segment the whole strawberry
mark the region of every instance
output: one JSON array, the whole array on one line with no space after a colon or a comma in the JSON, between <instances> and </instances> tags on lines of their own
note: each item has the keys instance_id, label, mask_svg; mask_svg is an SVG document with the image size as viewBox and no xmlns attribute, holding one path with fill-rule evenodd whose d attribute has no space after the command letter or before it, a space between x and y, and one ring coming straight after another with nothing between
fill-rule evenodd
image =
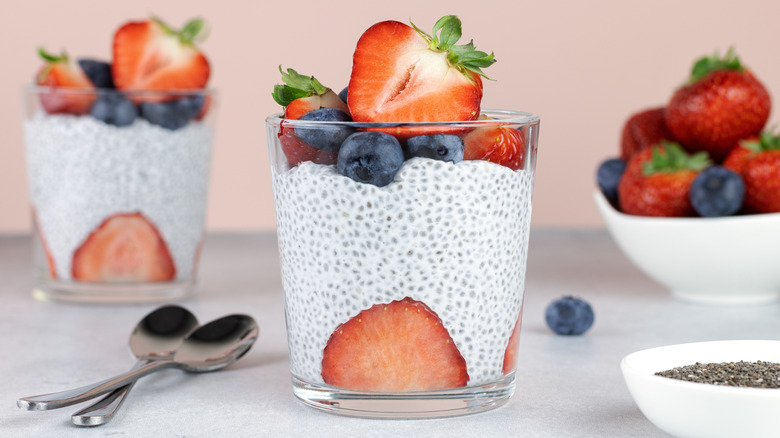
<instances>
[{"instance_id":1,"label":"whole strawberry","mask_svg":"<svg viewBox=\"0 0 780 438\"><path fill-rule=\"evenodd\" d=\"M753 139L740 142L738 146L732 150L724 162L724 166L736 172L741 175L745 184L745 198L744 202L745 210L749 213L767 213L780 212L780 135L776 135L767 130L759 139Z\"/></svg>"},{"instance_id":2,"label":"whole strawberry","mask_svg":"<svg viewBox=\"0 0 780 438\"><path fill-rule=\"evenodd\" d=\"M666 125L665 116L666 109L662 107L643 110L630 116L628 120L625 122L621 136L620 157L624 160L629 160L633 155L639 151L656 145L663 140L674 141L674 137L669 131Z\"/></svg>"},{"instance_id":3,"label":"whole strawberry","mask_svg":"<svg viewBox=\"0 0 780 438\"><path fill-rule=\"evenodd\" d=\"M765 87L741 63L731 48L722 59L716 55L699 59L694 65L689 82L675 92L666 109L666 124L673 135L688 151L707 151L714 160L721 161L737 143L740 139L759 134L766 124L770 111L770 97Z\"/></svg>"},{"instance_id":4,"label":"whole strawberry","mask_svg":"<svg viewBox=\"0 0 780 438\"><path fill-rule=\"evenodd\" d=\"M663 142L658 146L640 151L630 159L618 187L618 195L621 208L624 213L634 215L664 217L683 217L694 216L695 212L689 198L691 184L700 171L711 165L709 157L703 152L691 155L685 152L679 144Z\"/></svg>"}]
</instances>

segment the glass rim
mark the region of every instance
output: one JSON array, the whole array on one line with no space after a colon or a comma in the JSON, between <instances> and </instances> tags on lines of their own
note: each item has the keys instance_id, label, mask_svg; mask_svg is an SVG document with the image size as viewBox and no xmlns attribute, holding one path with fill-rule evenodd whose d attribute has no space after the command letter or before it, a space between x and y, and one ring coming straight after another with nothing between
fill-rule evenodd
<instances>
[{"instance_id":1,"label":"glass rim","mask_svg":"<svg viewBox=\"0 0 780 438\"><path fill-rule=\"evenodd\" d=\"M456 121L407 122L366 122L344 121L314 121L284 118L282 112L272 114L266 118L266 125L271 126L277 125L282 122L289 126L310 126L341 125L356 128L386 128L409 127L439 127L444 126L456 128L460 127L467 128L475 128L480 126L507 125L532 125L540 123L540 117L536 114L528 112L509 110L502 110L484 109L481 113L495 118L491 119Z\"/></svg>"},{"instance_id":2,"label":"glass rim","mask_svg":"<svg viewBox=\"0 0 780 438\"><path fill-rule=\"evenodd\" d=\"M203 95L213 95L217 94L217 90L213 88L191 89L148 90L124 90L105 88L64 87L32 84L27 84L22 87L24 92L29 94L62 93L80 95L119 94L130 96L137 96L141 97L146 96L180 96Z\"/></svg>"}]
</instances>

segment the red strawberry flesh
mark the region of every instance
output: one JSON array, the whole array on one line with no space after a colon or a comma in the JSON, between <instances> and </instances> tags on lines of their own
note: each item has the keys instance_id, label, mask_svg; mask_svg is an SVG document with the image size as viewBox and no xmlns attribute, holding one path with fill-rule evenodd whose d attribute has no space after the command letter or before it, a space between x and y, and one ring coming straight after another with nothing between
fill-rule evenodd
<instances>
[{"instance_id":1,"label":"red strawberry flesh","mask_svg":"<svg viewBox=\"0 0 780 438\"><path fill-rule=\"evenodd\" d=\"M74 253L72 264L72 274L74 279L89 282L156 282L173 280L176 270L168 248L155 226L142 213L125 213L114 215L106 219L81 245Z\"/></svg>"},{"instance_id":2,"label":"red strawberry flesh","mask_svg":"<svg viewBox=\"0 0 780 438\"><path fill-rule=\"evenodd\" d=\"M423 303L407 297L401 300L377 305L363 311L336 329L331 336L324 350L322 366L322 376L326 384L356 390L385 391L424 391L464 387L469 379L465 361L438 316Z\"/></svg>"}]
</instances>

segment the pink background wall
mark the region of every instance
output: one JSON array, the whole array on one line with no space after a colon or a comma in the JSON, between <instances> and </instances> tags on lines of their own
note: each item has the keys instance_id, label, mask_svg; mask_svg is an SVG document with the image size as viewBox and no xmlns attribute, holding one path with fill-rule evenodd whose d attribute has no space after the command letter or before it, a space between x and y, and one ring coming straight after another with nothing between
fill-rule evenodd
<instances>
[{"instance_id":1,"label":"pink background wall","mask_svg":"<svg viewBox=\"0 0 780 438\"><path fill-rule=\"evenodd\" d=\"M211 84L222 93L212 173L208 221L209 230L270 230L275 226L263 124L265 116L280 109L269 96L273 85L279 82L278 64L315 76L338 92L348 82L353 48L362 31L383 19L410 20L428 32L440 15L455 14L463 20L464 40L473 38L479 50L494 51L498 62L487 71L497 82L486 82L483 107L528 110L539 114L542 121L533 218L534 226L598 227L603 226L592 200L595 168L603 158L617 153L620 129L630 112L667 102L674 88L684 80L695 57L734 45L743 59L774 96L780 95L780 57L777 49L780 2L748 0L658 1L597 0L593 1L453 1L446 7L418 0L368 1L364 0L338 1L137 0L132 2L36 0L0 0L0 60L0 232L26 232L29 228L26 178L21 129L21 86L30 81L39 64L34 48L42 45L54 52L65 49L73 56L109 57L112 33L124 20L145 18L152 11L177 28L193 16L206 17L213 31L202 47L214 65ZM780 122L773 111L770 123Z\"/></svg>"}]
</instances>

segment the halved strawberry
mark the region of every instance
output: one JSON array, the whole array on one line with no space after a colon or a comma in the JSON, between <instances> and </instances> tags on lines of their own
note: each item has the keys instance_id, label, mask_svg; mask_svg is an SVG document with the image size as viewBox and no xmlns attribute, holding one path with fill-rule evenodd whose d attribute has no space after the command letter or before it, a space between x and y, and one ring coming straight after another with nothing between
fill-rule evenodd
<instances>
[{"instance_id":1,"label":"halved strawberry","mask_svg":"<svg viewBox=\"0 0 780 438\"><path fill-rule=\"evenodd\" d=\"M153 224L142 213L121 213L107 218L81 245L74 253L72 264L72 275L74 279L87 282L158 282L171 280L175 277L176 271L172 258L166 244Z\"/></svg>"},{"instance_id":2,"label":"halved strawberry","mask_svg":"<svg viewBox=\"0 0 780 438\"><path fill-rule=\"evenodd\" d=\"M322 366L322 376L326 384L356 390L387 391L420 391L446 389L465 386L469 378L465 361L437 315L423 303L407 298L385 304L378 304L361 312L335 330L329 339L324 351Z\"/></svg>"},{"instance_id":3,"label":"halved strawberry","mask_svg":"<svg viewBox=\"0 0 780 438\"><path fill-rule=\"evenodd\" d=\"M413 122L474 120L480 115L480 105L483 92L481 78L484 74L481 69L495 62L493 54L477 51L472 41L464 45L455 45L461 36L461 22L456 16L450 15L439 19L433 29L433 35L427 34L412 24L411 27L396 21L384 21L371 26L359 39L353 57L353 66L349 86L348 103L353 119L359 122Z\"/></svg>"},{"instance_id":4,"label":"halved strawberry","mask_svg":"<svg viewBox=\"0 0 780 438\"><path fill-rule=\"evenodd\" d=\"M338 151L330 151L318 149L303 142L295 133L294 129L282 122L278 136L280 140L281 148L289 164L294 167L305 161L311 161L317 164L329 165L337 163Z\"/></svg>"},{"instance_id":5,"label":"halved strawberry","mask_svg":"<svg viewBox=\"0 0 780 438\"><path fill-rule=\"evenodd\" d=\"M348 107L335 92L321 83L313 76L303 76L290 67L286 72L279 66L280 71L284 85L275 85L272 96L276 102L284 107L284 119L298 120L308 112L322 108L336 108L348 113ZM282 122L278 136L280 140L282 149L290 165L295 166L305 161L312 161L318 164L335 164L338 152L321 150L307 144L294 134L294 129Z\"/></svg>"},{"instance_id":6,"label":"halved strawberry","mask_svg":"<svg viewBox=\"0 0 780 438\"><path fill-rule=\"evenodd\" d=\"M340 109L348 113L349 109L336 93L321 83L313 76L303 76L290 67L285 73L279 65L280 71L284 85L275 85L272 96L276 102L284 107L284 118L297 120L310 111L326 107Z\"/></svg>"},{"instance_id":7,"label":"halved strawberry","mask_svg":"<svg viewBox=\"0 0 780 438\"><path fill-rule=\"evenodd\" d=\"M504 125L497 121L496 125L479 127L469 132L463 136L464 146L464 160L479 160L488 161L508 167L513 170L518 170L524 166L525 141L523 131Z\"/></svg>"},{"instance_id":8,"label":"halved strawberry","mask_svg":"<svg viewBox=\"0 0 780 438\"><path fill-rule=\"evenodd\" d=\"M506 375L515 370L517 365L517 358L519 347L519 339L522 315L522 308L521 311L511 335L508 341L505 352L502 371L504 375Z\"/></svg>"},{"instance_id":9,"label":"halved strawberry","mask_svg":"<svg viewBox=\"0 0 780 438\"><path fill-rule=\"evenodd\" d=\"M201 89L205 87L210 75L210 66L208 61L195 45L196 40L202 39L204 24L202 19L194 19L189 22L179 31L172 29L159 19L154 17L148 20L136 22L129 22L120 27L114 35L112 72L115 85L119 90L162 90Z\"/></svg>"},{"instance_id":10,"label":"halved strawberry","mask_svg":"<svg viewBox=\"0 0 780 438\"><path fill-rule=\"evenodd\" d=\"M63 113L80 115L89 113L92 104L96 97L95 87L76 61L72 59L64 52L59 56L50 54L41 48L37 51L45 63L36 75L36 85L53 87L47 92L41 92L40 97L41 103L45 111L50 114ZM63 91L59 88L69 88ZM71 90L77 87L81 90Z\"/></svg>"}]
</instances>

